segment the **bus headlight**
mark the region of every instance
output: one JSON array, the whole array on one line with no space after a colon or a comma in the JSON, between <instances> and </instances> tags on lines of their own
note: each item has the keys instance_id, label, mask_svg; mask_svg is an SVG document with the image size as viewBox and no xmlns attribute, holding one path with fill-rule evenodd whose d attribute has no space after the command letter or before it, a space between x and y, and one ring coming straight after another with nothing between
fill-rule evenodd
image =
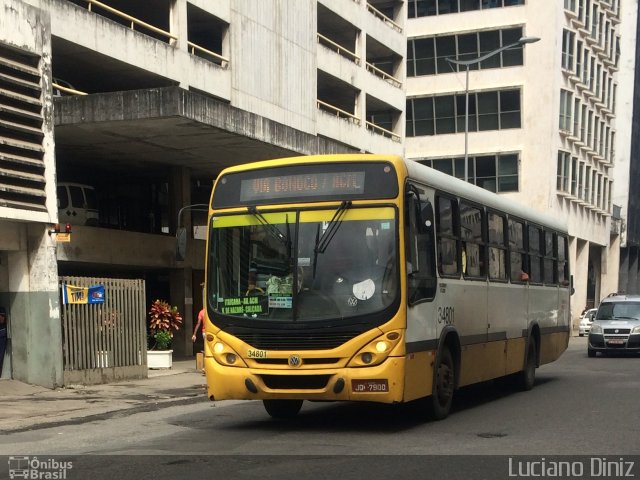
<instances>
[{"instance_id":1,"label":"bus headlight","mask_svg":"<svg viewBox=\"0 0 640 480\"><path fill-rule=\"evenodd\" d=\"M362 363L369 364L371 363L373 359L373 355L369 352L364 352L361 356Z\"/></svg>"},{"instance_id":2,"label":"bus headlight","mask_svg":"<svg viewBox=\"0 0 640 480\"><path fill-rule=\"evenodd\" d=\"M237 353L225 343L219 340L217 340L212 349L214 358L217 363L222 365L240 367L246 367L246 365L239 355L235 354Z\"/></svg>"},{"instance_id":3,"label":"bus headlight","mask_svg":"<svg viewBox=\"0 0 640 480\"><path fill-rule=\"evenodd\" d=\"M367 344L354 355L347 366L350 367L361 367L377 365L385 361L396 345L401 341L402 335L401 331L393 331L387 333L383 336L377 338Z\"/></svg>"}]
</instances>

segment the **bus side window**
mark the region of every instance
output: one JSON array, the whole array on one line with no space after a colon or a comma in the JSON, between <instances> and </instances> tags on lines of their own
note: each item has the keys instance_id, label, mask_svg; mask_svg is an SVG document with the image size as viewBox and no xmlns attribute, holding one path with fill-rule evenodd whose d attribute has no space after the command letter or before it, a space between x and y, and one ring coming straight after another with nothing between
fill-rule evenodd
<instances>
[{"instance_id":1,"label":"bus side window","mask_svg":"<svg viewBox=\"0 0 640 480\"><path fill-rule=\"evenodd\" d=\"M483 230L484 216L483 210L460 201L460 215L461 237L463 242L462 249L462 274L467 277L481 278L486 276L485 246Z\"/></svg>"},{"instance_id":2,"label":"bus side window","mask_svg":"<svg viewBox=\"0 0 640 480\"><path fill-rule=\"evenodd\" d=\"M529 224L528 231L529 261L530 269L529 275L532 283L543 283L543 269L544 265L543 260L543 241L541 228Z\"/></svg>"},{"instance_id":3,"label":"bus side window","mask_svg":"<svg viewBox=\"0 0 640 480\"><path fill-rule=\"evenodd\" d=\"M545 284L550 285L557 284L557 263L556 254L554 246L554 238L555 236L552 232L544 230L544 271L543 275Z\"/></svg>"},{"instance_id":4,"label":"bus side window","mask_svg":"<svg viewBox=\"0 0 640 480\"><path fill-rule=\"evenodd\" d=\"M427 200L421 200L417 189L409 184L406 200L407 224L406 238L408 292L409 303L413 304L424 299L430 299L435 296L436 282L435 276L433 210L431 203Z\"/></svg>"},{"instance_id":5,"label":"bus side window","mask_svg":"<svg viewBox=\"0 0 640 480\"><path fill-rule=\"evenodd\" d=\"M459 264L459 257L458 210L456 200L441 196L436 196L436 220L437 238L438 268L440 275L449 276L459 276L460 271Z\"/></svg>"},{"instance_id":6,"label":"bus side window","mask_svg":"<svg viewBox=\"0 0 640 480\"><path fill-rule=\"evenodd\" d=\"M489 276L490 280L506 281L507 277L506 252L505 219L504 215L490 212L488 214L489 264Z\"/></svg>"},{"instance_id":7,"label":"bus side window","mask_svg":"<svg viewBox=\"0 0 640 480\"><path fill-rule=\"evenodd\" d=\"M520 221L509 218L508 223L509 247L510 278L512 282L520 283L527 280L529 269L527 262L527 255L525 251L524 238L524 223Z\"/></svg>"},{"instance_id":8,"label":"bus side window","mask_svg":"<svg viewBox=\"0 0 640 480\"><path fill-rule=\"evenodd\" d=\"M567 240L565 236L557 235L557 257L558 261L557 268L558 281L560 285L564 287L568 287L570 283L569 272L569 266L567 257L567 253L568 249Z\"/></svg>"}]
</instances>

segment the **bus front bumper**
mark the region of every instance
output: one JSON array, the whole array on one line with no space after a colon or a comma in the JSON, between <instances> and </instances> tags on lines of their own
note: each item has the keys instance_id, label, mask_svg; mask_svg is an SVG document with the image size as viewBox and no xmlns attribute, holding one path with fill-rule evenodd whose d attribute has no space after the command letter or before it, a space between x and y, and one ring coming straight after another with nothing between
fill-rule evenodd
<instances>
[{"instance_id":1,"label":"bus front bumper","mask_svg":"<svg viewBox=\"0 0 640 480\"><path fill-rule=\"evenodd\" d=\"M219 364L211 357L206 357L205 361L208 389L208 396L211 400L240 399L255 400L260 399L294 399L328 401L366 401L384 403L396 403L403 401L405 357L389 357L382 363L376 366L355 368L351 367L328 369L294 368L288 369L262 369L242 367L231 367Z\"/></svg>"}]
</instances>

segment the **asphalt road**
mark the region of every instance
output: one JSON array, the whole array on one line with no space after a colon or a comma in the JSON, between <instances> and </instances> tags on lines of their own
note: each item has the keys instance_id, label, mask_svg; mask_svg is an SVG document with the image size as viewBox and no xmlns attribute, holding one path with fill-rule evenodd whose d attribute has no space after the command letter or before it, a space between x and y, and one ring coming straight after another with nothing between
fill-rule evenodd
<instances>
[{"instance_id":1,"label":"asphalt road","mask_svg":"<svg viewBox=\"0 0 640 480\"><path fill-rule=\"evenodd\" d=\"M298 417L290 421L272 421L259 402L203 402L76 425L70 425L0 436L0 452L18 455L50 455L73 459L75 468L66 478L199 478L207 472L206 478L434 478L433 473L446 474L446 478L508 478L529 464L518 464L523 455L535 462L544 457L548 463L557 455L581 455L576 461L583 465L583 471L600 467L611 461L617 465L634 460L635 476L640 478L640 357L587 358L585 338L573 338L568 349L558 361L537 370L536 385L532 391L520 392L501 382L491 382L457 391L452 413L445 421L425 421L414 408L364 404L306 402ZM92 474L75 477L81 472Z\"/></svg>"}]
</instances>

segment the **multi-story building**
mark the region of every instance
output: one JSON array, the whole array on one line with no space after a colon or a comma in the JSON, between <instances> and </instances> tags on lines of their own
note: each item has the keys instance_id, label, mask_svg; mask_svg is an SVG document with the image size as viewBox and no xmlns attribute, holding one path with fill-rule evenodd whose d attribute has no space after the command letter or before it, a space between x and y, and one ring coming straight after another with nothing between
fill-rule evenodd
<instances>
[{"instance_id":1,"label":"multi-story building","mask_svg":"<svg viewBox=\"0 0 640 480\"><path fill-rule=\"evenodd\" d=\"M623 47L635 45L636 8L618 0L568 0L551 2L536 0L412 0L408 2L407 103L406 156L462 178L468 175L468 181L567 220L570 236L570 256L574 281L573 314L576 319L581 311L617 289L619 258L619 233L612 222L615 166L629 160L629 151L620 151L617 135L628 130L629 109L617 110L620 100L629 90L620 88L620 60ZM631 8L632 31L624 31L627 36L621 43L622 20L630 13L620 8ZM491 53L485 61L460 66L449 61L469 61ZM536 37L540 40L529 44L517 41L523 37ZM468 111L465 110L465 95L468 91ZM466 170L464 150L468 159Z\"/></svg>"},{"instance_id":2,"label":"multi-story building","mask_svg":"<svg viewBox=\"0 0 640 480\"><path fill-rule=\"evenodd\" d=\"M640 49L636 40L638 36L637 28L640 23L625 20L621 25L621 46L619 91L633 92L632 96L628 95L623 102L619 102L618 117L624 120L617 123L619 145L616 156L613 222L612 228L619 232L620 254L620 265L618 291L632 294L640 294L640 89L638 83L640 76ZM640 18L637 2L625 2L622 7L627 9L624 14L626 19ZM619 155L621 148L624 154Z\"/></svg>"},{"instance_id":3,"label":"multi-story building","mask_svg":"<svg viewBox=\"0 0 640 480\"><path fill-rule=\"evenodd\" d=\"M202 300L198 286L204 274L203 212L185 206L207 204L213 180L222 168L243 162L290 155L363 151L401 154L403 150L406 3L383 0L258 1L252 0L151 0L140 3L123 0L0 0L0 301L10 312L11 348L3 373L27 382L50 386L64 384L73 350L68 344L69 332L62 327L58 276L145 279L147 302L164 297L183 312L186 324L173 341L176 354L192 354L191 327ZM192 233L185 260L176 259L174 233L184 224ZM50 233L61 218L72 223L71 243L56 243ZM112 366L101 356L85 369L102 370ZM92 195L97 196L98 212L88 215ZM83 344L90 357L107 354ZM73 192L81 199L74 211ZM144 312L137 321L145 324Z\"/></svg>"}]
</instances>

